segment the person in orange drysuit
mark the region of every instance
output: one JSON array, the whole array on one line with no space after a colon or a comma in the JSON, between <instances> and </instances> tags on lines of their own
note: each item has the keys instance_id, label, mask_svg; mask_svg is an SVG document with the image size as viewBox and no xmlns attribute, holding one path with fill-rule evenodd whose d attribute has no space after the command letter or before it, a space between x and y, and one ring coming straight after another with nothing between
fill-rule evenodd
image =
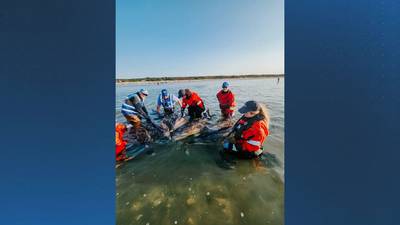
<instances>
[{"instance_id":1,"label":"person in orange drysuit","mask_svg":"<svg viewBox=\"0 0 400 225\"><path fill-rule=\"evenodd\" d=\"M188 89L185 89L184 94L180 90L179 93L179 97L182 98L181 116L183 116L185 108L188 106L188 112L191 120L199 118L202 118L202 115L205 110L204 102L203 101L197 93L192 91Z\"/></svg>"},{"instance_id":2,"label":"person in orange drysuit","mask_svg":"<svg viewBox=\"0 0 400 225\"><path fill-rule=\"evenodd\" d=\"M269 134L268 125L269 127L269 117L266 107L254 101L249 101L244 104L238 111L244 115L238 120L234 126L229 138L224 141L224 153L236 156L239 158L246 158L244 159L256 158L262 155L263 151L263 144Z\"/></svg>"},{"instance_id":3,"label":"person in orange drysuit","mask_svg":"<svg viewBox=\"0 0 400 225\"><path fill-rule=\"evenodd\" d=\"M217 99L218 99L221 112L223 118L230 118L232 117L234 113L234 109L236 105L234 94L232 92L229 88L229 83L227 82L223 82L222 86L222 90L217 93Z\"/></svg>"},{"instance_id":4,"label":"person in orange drysuit","mask_svg":"<svg viewBox=\"0 0 400 225\"><path fill-rule=\"evenodd\" d=\"M123 139L124 134L127 130L127 129L125 125L121 123L117 123L115 128L116 130L116 161L125 161L123 160L127 159L126 152L126 146L127 142Z\"/></svg>"}]
</instances>

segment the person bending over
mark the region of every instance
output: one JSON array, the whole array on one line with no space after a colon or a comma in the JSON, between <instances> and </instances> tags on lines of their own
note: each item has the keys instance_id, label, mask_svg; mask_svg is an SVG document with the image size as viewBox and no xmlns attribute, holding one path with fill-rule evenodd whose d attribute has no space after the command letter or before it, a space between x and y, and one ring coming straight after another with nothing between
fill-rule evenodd
<instances>
[{"instance_id":1,"label":"person bending over","mask_svg":"<svg viewBox=\"0 0 400 225\"><path fill-rule=\"evenodd\" d=\"M190 117L190 120L201 118L202 118L203 114L204 111L205 113L205 108L203 100L200 97L196 92L192 91L189 89L185 89L182 98L181 116L185 115L184 114L185 109L188 105L188 113ZM181 90L180 92L180 97L181 95Z\"/></svg>"},{"instance_id":2,"label":"person bending over","mask_svg":"<svg viewBox=\"0 0 400 225\"><path fill-rule=\"evenodd\" d=\"M157 106L156 110L160 115L160 111L161 107L163 107L165 116L166 115L170 115L174 113L174 109L176 104L180 104L178 105L181 106L181 102L180 102L179 98L172 94L169 94L167 90L165 89L163 89L158 97L157 102Z\"/></svg>"},{"instance_id":3,"label":"person bending over","mask_svg":"<svg viewBox=\"0 0 400 225\"><path fill-rule=\"evenodd\" d=\"M141 89L141 90L135 93L128 95L123 103L121 108L121 112L129 123L133 125L136 129L137 128L141 126L141 119L144 118L148 121L150 121L150 118L147 110L144 103L145 98L148 96L148 91L144 89Z\"/></svg>"}]
</instances>

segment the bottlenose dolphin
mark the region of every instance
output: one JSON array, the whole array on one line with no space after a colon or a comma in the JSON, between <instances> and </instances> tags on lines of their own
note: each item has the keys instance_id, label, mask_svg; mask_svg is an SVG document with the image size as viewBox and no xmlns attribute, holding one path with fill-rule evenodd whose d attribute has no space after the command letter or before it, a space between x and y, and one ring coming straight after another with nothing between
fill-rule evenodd
<instances>
[{"instance_id":1,"label":"bottlenose dolphin","mask_svg":"<svg viewBox=\"0 0 400 225\"><path fill-rule=\"evenodd\" d=\"M171 135L172 140L177 141L184 139L190 136L197 135L200 133L207 124L207 120L205 119L197 119L189 122L186 118L182 118L178 121L177 125L180 126L175 130L173 131L172 136Z\"/></svg>"}]
</instances>

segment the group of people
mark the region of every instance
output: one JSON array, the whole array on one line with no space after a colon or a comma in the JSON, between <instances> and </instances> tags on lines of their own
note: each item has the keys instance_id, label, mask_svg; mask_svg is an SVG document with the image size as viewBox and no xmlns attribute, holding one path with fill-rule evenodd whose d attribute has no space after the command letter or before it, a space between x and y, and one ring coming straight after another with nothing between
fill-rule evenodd
<instances>
[{"instance_id":1,"label":"group of people","mask_svg":"<svg viewBox=\"0 0 400 225\"><path fill-rule=\"evenodd\" d=\"M269 116L266 107L262 104L255 101L247 101L238 111L242 116L235 124L227 137L224 141L222 154L248 159L260 157L263 152L263 144L269 133ZM194 120L206 117L208 112L202 99L199 94L189 89L182 89L178 91L178 97L163 88L157 99L157 113L161 114L161 108L163 108L164 116L175 115L177 106L180 108L180 116L183 117L185 113L185 109L188 108L188 113L190 120ZM128 123L132 125L132 130L143 130L142 120L146 120L150 124L154 125L144 104L146 98L149 94L147 90L142 89L135 93L128 95L121 107L121 112L126 119ZM235 96L229 87L229 82L223 82L221 90L216 95L218 100L222 118L229 119L233 117L236 107ZM125 152L126 142L123 137L128 128L122 123L117 123L116 128L116 155L117 161L122 161L127 159Z\"/></svg>"}]
</instances>

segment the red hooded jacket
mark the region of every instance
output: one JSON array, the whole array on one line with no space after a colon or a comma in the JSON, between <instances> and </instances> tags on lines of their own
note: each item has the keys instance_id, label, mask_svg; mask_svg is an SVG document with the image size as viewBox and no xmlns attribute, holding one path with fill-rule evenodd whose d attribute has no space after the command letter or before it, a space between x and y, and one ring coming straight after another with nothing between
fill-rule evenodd
<instances>
[{"instance_id":1,"label":"red hooded jacket","mask_svg":"<svg viewBox=\"0 0 400 225\"><path fill-rule=\"evenodd\" d=\"M197 105L202 108L204 108L204 105L202 100L198 94L197 93L192 91L191 94L191 95L188 99L186 95L183 97L182 104L182 108L184 109L188 106L192 106L192 107Z\"/></svg>"},{"instance_id":2,"label":"red hooded jacket","mask_svg":"<svg viewBox=\"0 0 400 225\"><path fill-rule=\"evenodd\" d=\"M229 90L226 92L225 92L222 90L216 94L220 107L222 114L227 115L233 113L233 107L237 106L236 105L234 94Z\"/></svg>"},{"instance_id":3,"label":"red hooded jacket","mask_svg":"<svg viewBox=\"0 0 400 225\"><path fill-rule=\"evenodd\" d=\"M116 129L116 159L118 160L122 160L126 157L124 151L126 147L127 142L123 139L123 136L126 130L126 126L124 124L118 123L117 122Z\"/></svg>"},{"instance_id":4,"label":"red hooded jacket","mask_svg":"<svg viewBox=\"0 0 400 225\"><path fill-rule=\"evenodd\" d=\"M239 138L236 138L236 144L240 146L243 151L253 152L257 151L261 149L265 140L269 133L267 125L265 121L263 120L257 120L248 128L244 130L239 134L238 133ZM245 125L246 121L242 119L239 122L240 125Z\"/></svg>"}]
</instances>

